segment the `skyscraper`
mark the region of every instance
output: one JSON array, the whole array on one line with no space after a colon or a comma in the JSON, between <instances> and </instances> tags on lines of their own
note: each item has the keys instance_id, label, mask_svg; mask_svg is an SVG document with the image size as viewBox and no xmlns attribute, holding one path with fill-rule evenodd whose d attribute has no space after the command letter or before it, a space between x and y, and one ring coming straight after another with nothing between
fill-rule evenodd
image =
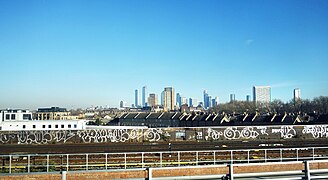
<instances>
[{"instance_id":1,"label":"skyscraper","mask_svg":"<svg viewBox=\"0 0 328 180\"><path fill-rule=\"evenodd\" d=\"M189 99L189 107L196 107L198 105L197 102L198 104L197 99L191 98L190 98Z\"/></svg>"},{"instance_id":2,"label":"skyscraper","mask_svg":"<svg viewBox=\"0 0 328 180\"><path fill-rule=\"evenodd\" d=\"M138 89L136 89L135 92L135 107L138 107L139 106L138 102L139 104L138 100L139 96L138 98Z\"/></svg>"},{"instance_id":3,"label":"skyscraper","mask_svg":"<svg viewBox=\"0 0 328 180\"><path fill-rule=\"evenodd\" d=\"M180 107L182 105L181 96L178 92L176 95L176 102L178 107Z\"/></svg>"},{"instance_id":4,"label":"skyscraper","mask_svg":"<svg viewBox=\"0 0 328 180\"><path fill-rule=\"evenodd\" d=\"M218 104L218 97L216 97L212 99L211 102L211 107L216 107Z\"/></svg>"},{"instance_id":5,"label":"skyscraper","mask_svg":"<svg viewBox=\"0 0 328 180\"><path fill-rule=\"evenodd\" d=\"M269 86L254 86L253 89L253 98L254 102L259 103L270 103L271 99L271 87Z\"/></svg>"},{"instance_id":6,"label":"skyscraper","mask_svg":"<svg viewBox=\"0 0 328 180\"><path fill-rule=\"evenodd\" d=\"M251 101L251 96L250 95L246 95L246 101L249 102Z\"/></svg>"},{"instance_id":7,"label":"skyscraper","mask_svg":"<svg viewBox=\"0 0 328 180\"><path fill-rule=\"evenodd\" d=\"M164 110L168 111L173 110L174 110L176 102L174 88L172 87L166 87L162 93L162 104L164 108Z\"/></svg>"},{"instance_id":8,"label":"skyscraper","mask_svg":"<svg viewBox=\"0 0 328 180\"><path fill-rule=\"evenodd\" d=\"M234 102L235 100L235 94L230 94L230 102Z\"/></svg>"},{"instance_id":9,"label":"skyscraper","mask_svg":"<svg viewBox=\"0 0 328 180\"><path fill-rule=\"evenodd\" d=\"M294 102L296 102L300 100L301 98L301 92L299 88L295 88L294 91Z\"/></svg>"},{"instance_id":10,"label":"skyscraper","mask_svg":"<svg viewBox=\"0 0 328 180\"><path fill-rule=\"evenodd\" d=\"M145 107L147 102L146 101L146 91L147 87L145 86L143 86L142 89L142 106Z\"/></svg>"},{"instance_id":11,"label":"skyscraper","mask_svg":"<svg viewBox=\"0 0 328 180\"><path fill-rule=\"evenodd\" d=\"M204 109L208 109L210 107L210 103L209 96L206 90L203 91L204 103Z\"/></svg>"},{"instance_id":12,"label":"skyscraper","mask_svg":"<svg viewBox=\"0 0 328 180\"><path fill-rule=\"evenodd\" d=\"M154 107L158 105L158 96L156 94L152 93L150 95L149 93L148 102L150 107Z\"/></svg>"}]
</instances>

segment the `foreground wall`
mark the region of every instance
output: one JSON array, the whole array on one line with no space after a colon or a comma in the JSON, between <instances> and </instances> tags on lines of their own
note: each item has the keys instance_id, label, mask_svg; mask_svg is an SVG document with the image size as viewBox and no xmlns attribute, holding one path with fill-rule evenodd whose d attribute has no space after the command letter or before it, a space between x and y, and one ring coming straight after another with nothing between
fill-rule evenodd
<instances>
[{"instance_id":1,"label":"foreground wall","mask_svg":"<svg viewBox=\"0 0 328 180\"><path fill-rule=\"evenodd\" d=\"M20 180L36 179L55 180L59 180L63 178L69 180L77 179L82 180L86 179L90 180L109 179L134 179L132 178L144 179L177 177L208 176L215 175L218 177L227 176L234 176L243 175L245 177L258 177L260 172L264 175L277 173L277 177L281 177L279 173L283 172L285 176L289 175L296 176L291 174L293 172L298 172L302 178L311 179L310 175L311 175L310 171L321 170L328 170L328 161L320 161L296 162L286 162L264 163L242 164L234 164L232 170L230 165L216 165L204 166L170 167L160 168L138 169L113 170L103 171L65 172L61 174L59 173L26 174L17 175L0 175L0 179L13 180L11 179Z\"/></svg>"},{"instance_id":2,"label":"foreground wall","mask_svg":"<svg viewBox=\"0 0 328 180\"><path fill-rule=\"evenodd\" d=\"M150 142L173 141L208 141L241 140L260 140L273 139L277 140L282 139L290 139L294 138L303 139L309 139L328 138L328 125L311 125L291 126L242 126L220 127L190 128L161 128L131 129L98 129L91 129L75 131L71 130L45 131L0 131L0 144L42 144L65 143L82 143L131 142Z\"/></svg>"}]
</instances>

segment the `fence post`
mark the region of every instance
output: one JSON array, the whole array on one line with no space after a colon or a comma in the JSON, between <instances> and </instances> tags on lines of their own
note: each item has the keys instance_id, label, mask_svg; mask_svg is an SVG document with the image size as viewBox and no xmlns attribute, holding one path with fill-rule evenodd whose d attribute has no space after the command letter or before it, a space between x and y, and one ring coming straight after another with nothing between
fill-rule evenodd
<instances>
[{"instance_id":1,"label":"fence post","mask_svg":"<svg viewBox=\"0 0 328 180\"><path fill-rule=\"evenodd\" d=\"M230 156L231 160L231 164L233 164L233 150L231 150L231 158Z\"/></svg>"},{"instance_id":2,"label":"fence post","mask_svg":"<svg viewBox=\"0 0 328 180\"><path fill-rule=\"evenodd\" d=\"M152 180L152 168L150 166L148 169L148 180Z\"/></svg>"},{"instance_id":3,"label":"fence post","mask_svg":"<svg viewBox=\"0 0 328 180\"><path fill-rule=\"evenodd\" d=\"M214 165L216 165L216 152L214 150Z\"/></svg>"},{"instance_id":4,"label":"fence post","mask_svg":"<svg viewBox=\"0 0 328 180\"><path fill-rule=\"evenodd\" d=\"M142 165L142 168L144 168L144 152L142 152L142 163L141 161Z\"/></svg>"},{"instance_id":5,"label":"fence post","mask_svg":"<svg viewBox=\"0 0 328 180\"><path fill-rule=\"evenodd\" d=\"M233 168L233 164L230 164L228 165L229 169L229 179L232 180L234 179Z\"/></svg>"},{"instance_id":6,"label":"fence post","mask_svg":"<svg viewBox=\"0 0 328 180\"><path fill-rule=\"evenodd\" d=\"M180 166L180 151L178 151L178 166Z\"/></svg>"},{"instance_id":7,"label":"fence post","mask_svg":"<svg viewBox=\"0 0 328 180\"><path fill-rule=\"evenodd\" d=\"M66 164L66 171L68 171L69 167L69 155L67 153L66 158L67 158L66 161L67 161Z\"/></svg>"},{"instance_id":8,"label":"fence post","mask_svg":"<svg viewBox=\"0 0 328 180\"><path fill-rule=\"evenodd\" d=\"M305 180L310 180L310 170L309 161L303 161L304 165Z\"/></svg>"},{"instance_id":9,"label":"fence post","mask_svg":"<svg viewBox=\"0 0 328 180\"><path fill-rule=\"evenodd\" d=\"M160 152L160 167L162 167L162 152Z\"/></svg>"},{"instance_id":10,"label":"fence post","mask_svg":"<svg viewBox=\"0 0 328 180\"><path fill-rule=\"evenodd\" d=\"M49 153L47 156L47 172L49 172Z\"/></svg>"},{"instance_id":11,"label":"fence post","mask_svg":"<svg viewBox=\"0 0 328 180\"><path fill-rule=\"evenodd\" d=\"M128 154L124 153L124 164L125 170L127 167L127 155Z\"/></svg>"},{"instance_id":12,"label":"fence post","mask_svg":"<svg viewBox=\"0 0 328 180\"><path fill-rule=\"evenodd\" d=\"M86 169L88 172L88 154L86 154Z\"/></svg>"},{"instance_id":13,"label":"fence post","mask_svg":"<svg viewBox=\"0 0 328 180\"><path fill-rule=\"evenodd\" d=\"M312 151L312 155L313 159L312 157L313 161L315 158L314 154L315 156L315 151L313 146Z\"/></svg>"},{"instance_id":14,"label":"fence post","mask_svg":"<svg viewBox=\"0 0 328 180\"><path fill-rule=\"evenodd\" d=\"M198 151L196 151L196 165L198 165Z\"/></svg>"},{"instance_id":15,"label":"fence post","mask_svg":"<svg viewBox=\"0 0 328 180\"><path fill-rule=\"evenodd\" d=\"M11 166L12 162L12 155L9 155L9 173L11 173L11 168L12 170Z\"/></svg>"},{"instance_id":16,"label":"fence post","mask_svg":"<svg viewBox=\"0 0 328 180\"><path fill-rule=\"evenodd\" d=\"M248 149L247 154L247 163L250 163L250 151Z\"/></svg>"},{"instance_id":17,"label":"fence post","mask_svg":"<svg viewBox=\"0 0 328 180\"><path fill-rule=\"evenodd\" d=\"M62 180L66 180L66 176L67 172L65 171L63 171L61 172L62 176Z\"/></svg>"},{"instance_id":18,"label":"fence post","mask_svg":"<svg viewBox=\"0 0 328 180\"><path fill-rule=\"evenodd\" d=\"M30 173L30 155L28 155L28 173Z\"/></svg>"},{"instance_id":19,"label":"fence post","mask_svg":"<svg viewBox=\"0 0 328 180\"><path fill-rule=\"evenodd\" d=\"M105 158L105 168L107 171L107 166L108 162L107 157L108 159L108 154L106 152L105 156L106 160Z\"/></svg>"}]
</instances>

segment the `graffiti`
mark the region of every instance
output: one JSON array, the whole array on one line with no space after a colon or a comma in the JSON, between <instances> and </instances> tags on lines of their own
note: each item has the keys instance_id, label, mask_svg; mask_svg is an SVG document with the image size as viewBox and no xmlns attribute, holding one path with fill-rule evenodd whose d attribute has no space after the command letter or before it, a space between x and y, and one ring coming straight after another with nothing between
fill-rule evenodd
<instances>
[{"instance_id":1,"label":"graffiti","mask_svg":"<svg viewBox=\"0 0 328 180\"><path fill-rule=\"evenodd\" d=\"M162 135L164 135L164 133L162 129L158 129L150 128L152 129L148 129L144 134L145 141L146 140L147 140L151 142L155 142L160 140ZM170 136L167 134L165 134L165 136Z\"/></svg>"},{"instance_id":2,"label":"graffiti","mask_svg":"<svg viewBox=\"0 0 328 180\"><path fill-rule=\"evenodd\" d=\"M304 126L243 126L219 127L202 129L202 128L189 129L183 128L158 128L136 129L95 129L79 130L75 131L71 130L56 130L34 131L0 131L0 144L11 144L15 143L20 144L42 144L75 142L76 143L114 143L121 142L119 143L130 142L154 142L179 139L188 140L248 140L256 139L270 136L270 139L277 138L290 139L296 137L297 133L301 133L308 138L328 138L328 125L308 125ZM170 134L176 134L172 138ZM271 135L278 134L275 136Z\"/></svg>"},{"instance_id":3,"label":"graffiti","mask_svg":"<svg viewBox=\"0 0 328 180\"><path fill-rule=\"evenodd\" d=\"M229 127L225 129L223 134L225 138L230 140L233 139L254 139L260 134L256 131L255 131L253 127L246 127L241 130L241 131L236 128L238 127Z\"/></svg>"},{"instance_id":4,"label":"graffiti","mask_svg":"<svg viewBox=\"0 0 328 180\"><path fill-rule=\"evenodd\" d=\"M0 143L5 144L9 142L10 140L15 138L15 136L10 134L1 134L0 132Z\"/></svg>"},{"instance_id":5,"label":"graffiti","mask_svg":"<svg viewBox=\"0 0 328 180\"><path fill-rule=\"evenodd\" d=\"M208 131L208 136L212 138L213 140L217 140L220 139L220 135L221 137L223 133L219 131L214 130L210 128L209 127L207 133Z\"/></svg>"},{"instance_id":6,"label":"graffiti","mask_svg":"<svg viewBox=\"0 0 328 180\"><path fill-rule=\"evenodd\" d=\"M274 134L275 133L280 133L281 137L281 138L285 139L289 139L294 137L295 135L296 137L296 131L293 126L281 126L281 128L279 129L272 129L272 133Z\"/></svg>"},{"instance_id":7,"label":"graffiti","mask_svg":"<svg viewBox=\"0 0 328 180\"><path fill-rule=\"evenodd\" d=\"M312 134L313 138L318 139L316 138L321 138L325 137L326 139L328 136L328 126L326 125L314 125L312 126L304 126L304 129L302 131L303 134Z\"/></svg>"},{"instance_id":8,"label":"graffiti","mask_svg":"<svg viewBox=\"0 0 328 180\"><path fill-rule=\"evenodd\" d=\"M75 136L75 134L69 130L62 130L60 131L20 131L15 134L11 135L11 139L14 140L16 139L18 144L47 144L54 141L55 142L62 142L64 143L71 138Z\"/></svg>"},{"instance_id":9,"label":"graffiti","mask_svg":"<svg viewBox=\"0 0 328 180\"><path fill-rule=\"evenodd\" d=\"M203 139L203 132L196 132L197 136L196 134L196 139L199 140Z\"/></svg>"},{"instance_id":10,"label":"graffiti","mask_svg":"<svg viewBox=\"0 0 328 180\"><path fill-rule=\"evenodd\" d=\"M137 130L131 130L130 132L126 129L109 129L111 130L105 129L89 129L91 130L78 131L77 133L78 137L80 137L84 143L95 143L114 142L125 142L133 139L137 139L142 136L142 132L141 132Z\"/></svg>"},{"instance_id":11,"label":"graffiti","mask_svg":"<svg viewBox=\"0 0 328 180\"><path fill-rule=\"evenodd\" d=\"M267 128L266 126L260 126L255 128L259 129L261 134L264 135L270 135L266 132Z\"/></svg>"},{"instance_id":12,"label":"graffiti","mask_svg":"<svg viewBox=\"0 0 328 180\"><path fill-rule=\"evenodd\" d=\"M241 130L237 130L239 129L236 127L227 127L225 130L221 131L217 131L210 128L208 130L208 136L212 138L213 140L217 140L223 135L225 139L231 140L242 139L254 139L258 137L260 133L253 127L245 127ZM266 132L261 129L261 134L265 134Z\"/></svg>"}]
</instances>

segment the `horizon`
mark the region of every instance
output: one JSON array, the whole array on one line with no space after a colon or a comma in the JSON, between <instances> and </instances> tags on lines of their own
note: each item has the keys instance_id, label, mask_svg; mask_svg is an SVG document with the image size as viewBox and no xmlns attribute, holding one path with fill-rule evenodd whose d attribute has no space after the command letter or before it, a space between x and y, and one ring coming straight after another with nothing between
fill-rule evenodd
<instances>
[{"instance_id":1,"label":"horizon","mask_svg":"<svg viewBox=\"0 0 328 180\"><path fill-rule=\"evenodd\" d=\"M328 96L328 20L328 1L322 0L315 1L305 0L275 1L214 1L210 0L202 1L108 1L102 0L94 2L84 1L0 1L0 55L2 84L0 90L0 108L15 108L32 109L56 106L70 108L101 106L119 107L120 101L126 101L129 106L134 103L134 90L147 86L147 93L155 93L159 97L165 87L172 87L184 97L203 101L202 93L205 88L212 97L219 96L219 103L229 101L230 94L236 94L236 100L245 100L247 95L252 95L252 86L271 86L271 100L278 99L288 103L293 97L293 90L300 87L302 99L311 99L321 96Z\"/></svg>"}]
</instances>

